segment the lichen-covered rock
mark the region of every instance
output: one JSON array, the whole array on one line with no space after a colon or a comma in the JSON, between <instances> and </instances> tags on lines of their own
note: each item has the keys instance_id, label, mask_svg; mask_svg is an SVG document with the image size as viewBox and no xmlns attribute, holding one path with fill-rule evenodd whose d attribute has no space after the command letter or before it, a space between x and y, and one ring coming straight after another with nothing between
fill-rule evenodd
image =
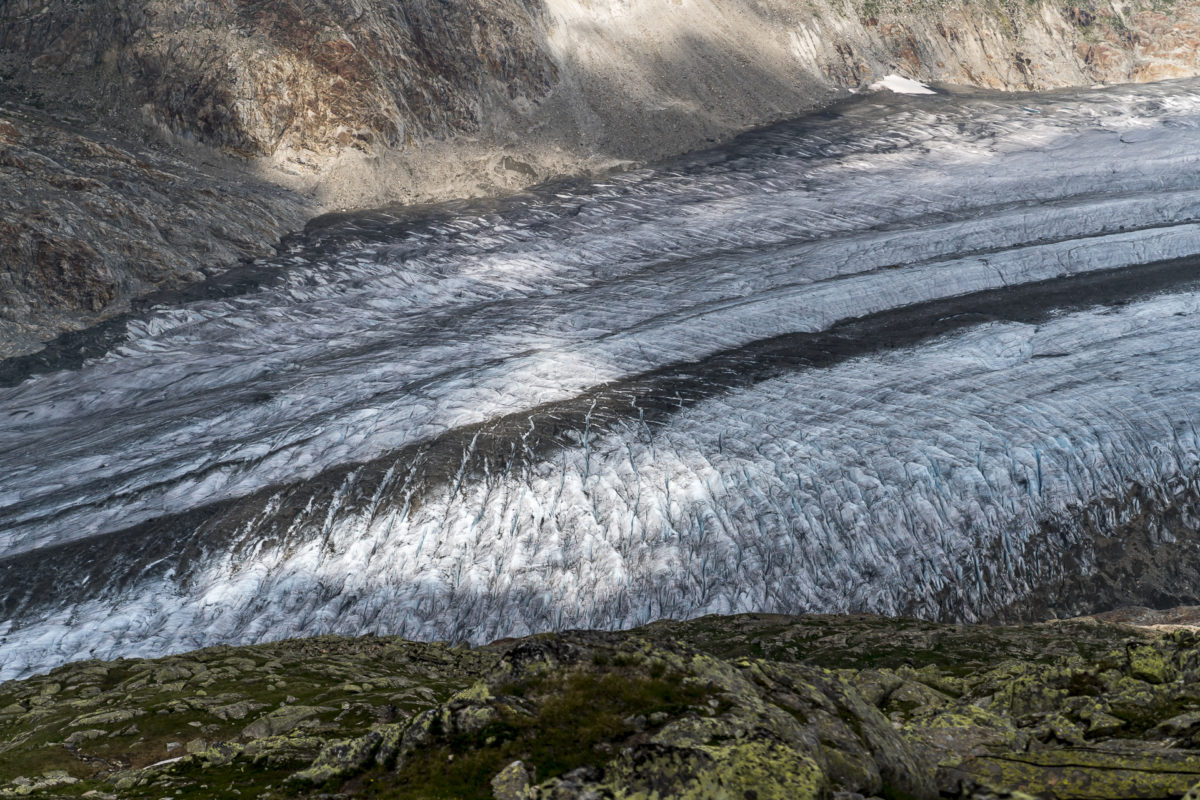
<instances>
[{"instance_id":1,"label":"lichen-covered rock","mask_svg":"<svg viewBox=\"0 0 1200 800\"><path fill-rule=\"evenodd\" d=\"M119 723L134 719L147 713L144 709L130 708L117 708L84 715L69 722L69 727L82 727L94 725L101 725Z\"/></svg>"},{"instance_id":2,"label":"lichen-covered rock","mask_svg":"<svg viewBox=\"0 0 1200 800\"><path fill-rule=\"evenodd\" d=\"M53 798L69 792L92 797L160 798L169 788L209 797L215 784L244 796L299 797L370 792L397 797L478 796L517 800L540 798L854 798L996 800L1105 800L1180 797L1200 783L1200 674L1195 665L1196 638L1108 625L1060 625L1013 628L958 627L864 617L746 616L659 623L630 633L575 632L465 649L375 637L354 640L332 637L197 652L185 667L169 660L67 665L48 675L0 685L0 794ZM140 726L72 727L82 697L97 702L90 714L134 711ZM250 722L212 713L238 702L274 709Z\"/></svg>"},{"instance_id":3,"label":"lichen-covered rock","mask_svg":"<svg viewBox=\"0 0 1200 800\"><path fill-rule=\"evenodd\" d=\"M1129 646L1126 651L1129 662L1129 673L1131 677L1153 684L1164 684L1173 681L1175 677L1175 670L1161 651L1151 643L1138 643Z\"/></svg>"},{"instance_id":4,"label":"lichen-covered rock","mask_svg":"<svg viewBox=\"0 0 1200 800\"><path fill-rule=\"evenodd\" d=\"M1054 796L1060 800L1135 800L1181 796L1200 779L1200 754L1175 751L1125 752L1118 750L1070 749L998 754L967 759L959 769L966 775L984 785L1025 791L1036 795L1045 794L1052 789Z\"/></svg>"},{"instance_id":5,"label":"lichen-covered rock","mask_svg":"<svg viewBox=\"0 0 1200 800\"><path fill-rule=\"evenodd\" d=\"M65 745L72 746L107 735L109 731L102 729L87 729L72 732L64 741Z\"/></svg>"},{"instance_id":6,"label":"lichen-covered rock","mask_svg":"<svg viewBox=\"0 0 1200 800\"><path fill-rule=\"evenodd\" d=\"M912 798L935 798L930 762L922 761L876 707L864 701L839 674L809 667L752 660L727 661L675 644L628 637L622 641L594 635L566 635L520 643L508 651L485 679L415 719L399 738L394 770L402 784L433 773L451 785L461 779L454 758L459 748L470 742L473 764L494 764L497 774L517 756L541 783L519 790L529 797L588 797L621 791L631 796L708 796L817 797L834 790L873 795L887 788Z\"/></svg>"},{"instance_id":7,"label":"lichen-covered rock","mask_svg":"<svg viewBox=\"0 0 1200 800\"><path fill-rule=\"evenodd\" d=\"M26 797L40 795L50 790L54 790L77 783L78 779L71 776L64 770L49 770L34 778L20 777L13 780L9 785L0 787L0 797Z\"/></svg>"},{"instance_id":8,"label":"lichen-covered rock","mask_svg":"<svg viewBox=\"0 0 1200 800\"><path fill-rule=\"evenodd\" d=\"M317 736L294 733L287 735L277 735L253 740L245 745L238 755L258 768L289 768L294 769L299 766L312 763L326 745L325 740Z\"/></svg>"},{"instance_id":9,"label":"lichen-covered rock","mask_svg":"<svg viewBox=\"0 0 1200 800\"><path fill-rule=\"evenodd\" d=\"M333 709L317 706L289 705L268 713L246 726L242 731L242 735L247 738L256 739L280 735L291 731L307 720L320 714L331 711Z\"/></svg>"},{"instance_id":10,"label":"lichen-covered rock","mask_svg":"<svg viewBox=\"0 0 1200 800\"><path fill-rule=\"evenodd\" d=\"M209 710L212 715L222 720L239 720L244 718L249 714L264 707L265 704L248 700L241 700L232 703L211 707Z\"/></svg>"},{"instance_id":11,"label":"lichen-covered rock","mask_svg":"<svg viewBox=\"0 0 1200 800\"><path fill-rule=\"evenodd\" d=\"M516 760L500 771L490 782L494 800L526 800L528 796L527 791L534 781L531 771L522 761Z\"/></svg>"},{"instance_id":12,"label":"lichen-covered rock","mask_svg":"<svg viewBox=\"0 0 1200 800\"><path fill-rule=\"evenodd\" d=\"M813 758L792 749L761 741L681 749L662 746L644 746L625 752L605 769L581 768L540 784L523 795L531 800L580 800L603 797L649 798L680 798L684 800L705 800L709 798L755 798L759 800L823 800L830 795L828 780Z\"/></svg>"},{"instance_id":13,"label":"lichen-covered rock","mask_svg":"<svg viewBox=\"0 0 1200 800\"><path fill-rule=\"evenodd\" d=\"M244 748L240 744L229 742L217 742L207 746L204 750L195 754L201 762L212 765L221 766L231 763L235 758L241 754Z\"/></svg>"},{"instance_id":14,"label":"lichen-covered rock","mask_svg":"<svg viewBox=\"0 0 1200 800\"><path fill-rule=\"evenodd\" d=\"M379 732L373 731L364 736L332 743L323 747L317 757L309 767L291 776L291 780L301 783L322 784L360 772L372 762L378 751L384 736Z\"/></svg>"}]
</instances>

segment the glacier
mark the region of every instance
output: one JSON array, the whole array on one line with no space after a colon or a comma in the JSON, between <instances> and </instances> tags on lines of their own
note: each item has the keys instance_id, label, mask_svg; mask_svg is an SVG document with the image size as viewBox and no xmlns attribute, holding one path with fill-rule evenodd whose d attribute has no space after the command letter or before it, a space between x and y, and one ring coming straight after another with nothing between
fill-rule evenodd
<instances>
[{"instance_id":1,"label":"glacier","mask_svg":"<svg viewBox=\"0 0 1200 800\"><path fill-rule=\"evenodd\" d=\"M0 679L22 676L77 658L130 656L320 633L375 633L477 642L555 628L632 626L660 618L754 610L870 612L967 621L1092 610L1124 550L1165 566L1168 582L1133 599L1187 591L1197 528L1200 266L1200 81L1017 96L957 91L925 95L870 94L660 165L549 185L515 197L332 215L286 241L258 284L224 296L166 302L127 319L119 343L79 367L26 375L0 391Z\"/></svg>"}]
</instances>

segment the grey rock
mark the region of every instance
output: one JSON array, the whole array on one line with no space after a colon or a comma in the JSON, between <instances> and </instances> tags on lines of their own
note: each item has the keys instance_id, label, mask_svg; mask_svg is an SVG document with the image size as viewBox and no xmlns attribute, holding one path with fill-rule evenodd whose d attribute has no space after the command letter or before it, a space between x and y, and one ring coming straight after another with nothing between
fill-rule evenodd
<instances>
[{"instance_id":1,"label":"grey rock","mask_svg":"<svg viewBox=\"0 0 1200 800\"><path fill-rule=\"evenodd\" d=\"M242 732L243 737L254 739L276 736L292 731L305 721L319 714L333 710L328 708L317 706L302 706L298 705L280 708L261 717L245 727Z\"/></svg>"},{"instance_id":2,"label":"grey rock","mask_svg":"<svg viewBox=\"0 0 1200 800\"><path fill-rule=\"evenodd\" d=\"M533 771L523 762L518 760L511 763L497 774L490 782L495 800L520 800L527 795L527 791L534 781Z\"/></svg>"},{"instance_id":3,"label":"grey rock","mask_svg":"<svg viewBox=\"0 0 1200 800\"><path fill-rule=\"evenodd\" d=\"M220 719L226 721L243 719L250 713L259 709L266 707L266 704L254 701L246 700L242 700L225 705L217 706L210 709L210 713Z\"/></svg>"}]
</instances>

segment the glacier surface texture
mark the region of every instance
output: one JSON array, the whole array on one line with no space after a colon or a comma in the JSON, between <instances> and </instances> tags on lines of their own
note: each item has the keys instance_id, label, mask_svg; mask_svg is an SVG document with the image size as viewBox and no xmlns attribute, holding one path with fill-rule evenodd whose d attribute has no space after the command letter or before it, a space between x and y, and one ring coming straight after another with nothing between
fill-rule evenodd
<instances>
[{"instance_id":1,"label":"glacier surface texture","mask_svg":"<svg viewBox=\"0 0 1200 800\"><path fill-rule=\"evenodd\" d=\"M82 365L10 375L0 400L0 679L20 676L73 659L158 654L201 646L335 632L478 641L566 627L615 627L715 612L873 612L965 621L1086 612L1103 603L1187 601L1198 584L1200 360L1200 82L1188 81L1030 96L876 94L667 163L590 182L566 182L508 199L343 215L320 220L254 271L256 282L162 304L122 321L118 340Z\"/></svg>"}]
</instances>

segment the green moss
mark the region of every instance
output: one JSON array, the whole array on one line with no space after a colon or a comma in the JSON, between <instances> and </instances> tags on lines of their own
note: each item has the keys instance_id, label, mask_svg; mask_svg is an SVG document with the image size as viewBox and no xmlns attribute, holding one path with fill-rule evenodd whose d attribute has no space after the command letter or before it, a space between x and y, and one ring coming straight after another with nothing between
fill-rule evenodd
<instances>
[{"instance_id":1,"label":"green moss","mask_svg":"<svg viewBox=\"0 0 1200 800\"><path fill-rule=\"evenodd\" d=\"M709 691L685 684L682 674L661 672L657 678L630 668L641 660L627 653L624 658L611 658L605 672L575 671L537 675L496 687L495 696L480 686L456 696L455 700L502 701L505 695L524 701L520 706L532 708L528 711L498 702L493 716L480 726L461 730L465 710L468 722L481 711L472 707L456 711L451 722L431 716L431 735L444 738L440 746L419 749L406 756L397 772L394 786L374 789L381 797L490 798L490 779L508 764L519 759L531 766L540 780L550 779L596 761L598 744L618 744L647 724L646 719L656 714L673 715L708 701Z\"/></svg>"},{"instance_id":2,"label":"green moss","mask_svg":"<svg viewBox=\"0 0 1200 800\"><path fill-rule=\"evenodd\" d=\"M289 705L318 706L324 710L304 720L329 741L366 734L370 726L429 709L470 684L497 660L499 652L453 650L449 647L370 637L362 639L323 637L242 648L216 647L181 656L146 661L84 662L60 667L47 676L0 685L0 726L0 788L16 779L59 769L84 780L78 790L112 791L104 776L122 768L137 768L184 754L183 743L203 741L205 758L178 768L198 773L234 764L244 729L259 717ZM361 692L342 691L346 682L358 683ZM308 761L327 742L323 739L307 753ZM285 773L306 765L293 759ZM396 694L398 684L419 689ZM248 769L268 769L249 762Z\"/></svg>"}]
</instances>

